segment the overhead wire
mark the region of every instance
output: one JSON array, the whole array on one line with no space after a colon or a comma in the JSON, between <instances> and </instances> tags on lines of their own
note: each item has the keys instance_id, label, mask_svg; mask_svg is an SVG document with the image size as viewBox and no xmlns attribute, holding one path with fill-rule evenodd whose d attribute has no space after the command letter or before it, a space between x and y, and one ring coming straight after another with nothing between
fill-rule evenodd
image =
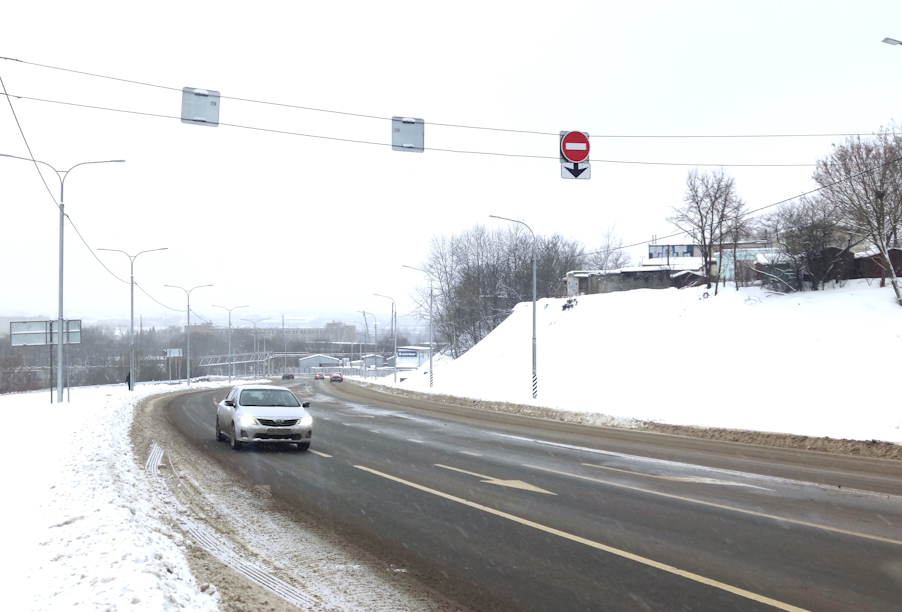
<instances>
[{"instance_id":1,"label":"overhead wire","mask_svg":"<svg viewBox=\"0 0 902 612\"><path fill-rule=\"evenodd\" d=\"M585 161L598 163L692 167L812 167L816 164L751 164L717 163L659 162L601 159L594 158ZM370 141L313 134L223 122L216 125L254 131L342 142L388 147L392 146L392 143ZM8 97L14 97L18 99L90 109L181 121L180 116L162 114L107 107L4 93ZM465 150L428 147L424 147L422 151L431 151L462 154L483 155L519 158L560 160L559 156L530 155L524 154Z\"/></svg>"},{"instance_id":2,"label":"overhead wire","mask_svg":"<svg viewBox=\"0 0 902 612\"><path fill-rule=\"evenodd\" d=\"M666 135L644 134L590 134L590 137L603 138L726 138L790 138L868 136L873 134L863 133L816 133L814 134L752 134ZM0 57L0 59L37 67L137 85L160 89L181 92L184 88L156 84L143 81L106 75L5 57ZM251 103L318 112L387 121L393 118L368 114L328 109L225 95L220 94L220 98ZM502 128L438 122L423 122L428 125L453 128L553 136L559 136L559 132Z\"/></svg>"},{"instance_id":3,"label":"overhead wire","mask_svg":"<svg viewBox=\"0 0 902 612\"><path fill-rule=\"evenodd\" d=\"M2 77L0 77L0 83L11 110L24 143L28 151L29 157L41 178L47 192L57 209L61 207L47 184L35 158L16 114L10 98L3 82ZM81 241L98 263L114 278L120 282L128 284L130 282L121 278L109 269L90 246L78 228L69 214L64 212L64 216ZM141 287L139 286L142 292L155 302L163 306L172 310L177 310L163 304L157 300Z\"/></svg>"},{"instance_id":4,"label":"overhead wire","mask_svg":"<svg viewBox=\"0 0 902 612\"><path fill-rule=\"evenodd\" d=\"M807 196L851 180L875 171L892 164L902 162L902 156L896 158L844 178L789 198L750 210L745 213L749 215ZM648 240L621 246L615 249L610 249L610 251L626 249L647 244L650 244ZM681 231L672 234L656 238L658 240L688 235L686 232ZM609 251L593 251L585 254L586 255L601 254Z\"/></svg>"},{"instance_id":5,"label":"overhead wire","mask_svg":"<svg viewBox=\"0 0 902 612\"><path fill-rule=\"evenodd\" d=\"M13 106L10 97L0 76L0 87L2 85L3 93L7 100L12 113L27 150L28 150L29 156L35 167L47 191L57 208L60 208L60 204L56 201L55 197L46 182L37 162L34 157L28 142Z\"/></svg>"}]
</instances>

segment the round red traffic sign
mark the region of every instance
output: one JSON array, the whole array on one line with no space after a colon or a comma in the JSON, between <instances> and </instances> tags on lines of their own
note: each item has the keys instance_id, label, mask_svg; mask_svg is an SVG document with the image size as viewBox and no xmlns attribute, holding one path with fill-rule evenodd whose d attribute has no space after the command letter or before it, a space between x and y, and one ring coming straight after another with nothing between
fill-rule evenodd
<instances>
[{"instance_id":1,"label":"round red traffic sign","mask_svg":"<svg viewBox=\"0 0 902 612\"><path fill-rule=\"evenodd\" d=\"M570 131L561 138L561 153L565 158L571 162L578 163L588 159L590 147L588 136L582 132L576 131Z\"/></svg>"}]
</instances>

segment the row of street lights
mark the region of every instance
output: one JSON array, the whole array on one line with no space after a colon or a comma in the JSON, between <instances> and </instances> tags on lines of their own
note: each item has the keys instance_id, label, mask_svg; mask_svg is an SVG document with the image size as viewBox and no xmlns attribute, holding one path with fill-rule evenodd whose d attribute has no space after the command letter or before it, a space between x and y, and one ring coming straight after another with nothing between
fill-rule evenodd
<instances>
[{"instance_id":1,"label":"row of street lights","mask_svg":"<svg viewBox=\"0 0 902 612\"><path fill-rule=\"evenodd\" d=\"M79 163L64 171L59 171L48 163L21 157L4 154L0 156L43 164L52 169L56 174L60 182L59 223L59 297L57 349L57 402L63 402L63 380L64 312L63 307L64 285L64 234L65 218L64 187L66 178L73 169L82 165L108 163L122 163L126 160L113 160L86 162ZM97 250L124 253L130 260L131 319L129 333L130 360L128 382L129 390L134 390L135 379L134 362L134 263L138 256L148 252L168 250L166 247L137 252L134 256L122 250L101 248ZM526 223L512 219L491 215L490 218L497 218L524 225L533 236L533 315L532 338L532 397L537 398L536 339L536 263L535 234ZM404 265L404 267L422 272L430 278L430 308L429 368L430 386L433 387L433 278L430 273L420 268ZM213 286L209 284L193 287L189 289L179 286L165 285L165 287L180 289L186 293L187 307L187 379L189 387L191 382L190 363L190 293L196 289ZM392 333L394 340L395 364L394 379L397 383L397 366L396 305L394 298L379 294L374 295L392 300ZM230 308L222 306L214 306L227 310L229 317L228 329L229 341L229 381L231 382L233 371L231 344L231 312L236 309L249 307L245 305ZM257 352L256 331L256 324L269 318L255 320L241 319L252 323L254 327L254 351ZM375 316L370 314L374 320L374 347L377 347L376 324ZM364 325L368 336L367 314L361 311L364 316Z\"/></svg>"}]
</instances>

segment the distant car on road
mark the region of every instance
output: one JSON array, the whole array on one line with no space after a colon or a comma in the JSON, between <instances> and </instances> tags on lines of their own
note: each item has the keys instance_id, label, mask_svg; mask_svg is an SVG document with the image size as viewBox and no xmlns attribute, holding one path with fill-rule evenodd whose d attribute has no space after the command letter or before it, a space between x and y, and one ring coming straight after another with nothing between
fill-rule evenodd
<instances>
[{"instance_id":1,"label":"distant car on road","mask_svg":"<svg viewBox=\"0 0 902 612\"><path fill-rule=\"evenodd\" d=\"M264 385L252 386L234 387L217 407L215 429L217 442L229 439L232 449L238 451L246 444L261 442L270 443L295 443L301 452L309 448L312 435L312 416L304 409L310 406L309 402L301 403L288 388Z\"/></svg>"},{"instance_id":2,"label":"distant car on road","mask_svg":"<svg viewBox=\"0 0 902 612\"><path fill-rule=\"evenodd\" d=\"M343 375L340 373L333 373L330 378L330 382L343 382Z\"/></svg>"},{"instance_id":3,"label":"distant car on road","mask_svg":"<svg viewBox=\"0 0 902 612\"><path fill-rule=\"evenodd\" d=\"M315 380L324 380L324 378L325 378L323 373L316 373L314 377Z\"/></svg>"},{"instance_id":4,"label":"distant car on road","mask_svg":"<svg viewBox=\"0 0 902 612\"><path fill-rule=\"evenodd\" d=\"M292 380L295 378L294 374L291 374L287 373L282 375L282 380Z\"/></svg>"}]
</instances>

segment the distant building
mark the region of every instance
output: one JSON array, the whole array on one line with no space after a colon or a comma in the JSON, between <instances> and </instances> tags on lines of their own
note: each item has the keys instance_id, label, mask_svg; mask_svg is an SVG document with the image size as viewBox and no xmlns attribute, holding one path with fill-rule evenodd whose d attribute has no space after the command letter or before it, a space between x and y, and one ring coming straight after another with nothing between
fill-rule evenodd
<instances>
[{"instance_id":1,"label":"distant building","mask_svg":"<svg viewBox=\"0 0 902 612\"><path fill-rule=\"evenodd\" d=\"M211 333L215 330L212 322L206 322L208 323L194 324L190 326L190 331L192 334L201 333L205 334L207 333ZM187 326L184 328L187 329Z\"/></svg>"},{"instance_id":2,"label":"distant building","mask_svg":"<svg viewBox=\"0 0 902 612\"><path fill-rule=\"evenodd\" d=\"M310 368L317 367L335 367L341 365L341 359L321 354L317 354L315 355L310 355L300 358L298 361L299 372L302 373L308 372Z\"/></svg>"},{"instance_id":3,"label":"distant building","mask_svg":"<svg viewBox=\"0 0 902 612\"><path fill-rule=\"evenodd\" d=\"M429 348L420 346L404 346L398 347L397 352L398 357L397 362L398 369L415 369L429 360Z\"/></svg>"}]
</instances>

